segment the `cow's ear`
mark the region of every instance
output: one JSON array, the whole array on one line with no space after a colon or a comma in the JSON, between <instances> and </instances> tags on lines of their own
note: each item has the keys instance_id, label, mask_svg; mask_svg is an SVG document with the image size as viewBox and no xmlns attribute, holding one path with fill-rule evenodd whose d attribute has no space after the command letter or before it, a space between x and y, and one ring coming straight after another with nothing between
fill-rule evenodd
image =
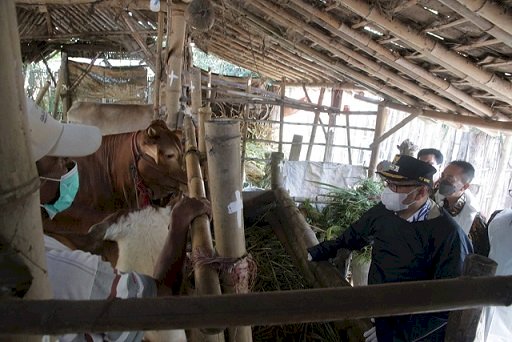
<instances>
[{"instance_id":1,"label":"cow's ear","mask_svg":"<svg viewBox=\"0 0 512 342\"><path fill-rule=\"evenodd\" d=\"M184 137L183 135L183 131L181 129L177 129L171 132L174 133L181 142L183 142Z\"/></svg>"}]
</instances>

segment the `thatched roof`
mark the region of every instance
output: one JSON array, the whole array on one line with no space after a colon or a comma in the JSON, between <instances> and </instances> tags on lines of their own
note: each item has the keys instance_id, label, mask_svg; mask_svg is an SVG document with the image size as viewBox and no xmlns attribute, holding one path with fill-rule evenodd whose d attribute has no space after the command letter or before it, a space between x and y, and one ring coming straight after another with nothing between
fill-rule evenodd
<instances>
[{"instance_id":1,"label":"thatched roof","mask_svg":"<svg viewBox=\"0 0 512 342\"><path fill-rule=\"evenodd\" d=\"M213 28L206 33L190 30L190 36L199 48L277 81L286 76L286 82L330 86L353 84L369 89L389 100L419 108L512 122L512 1L458 0L372 0L216 0L212 0L215 6L216 18ZM148 52L154 55L157 24L157 14L149 10L149 0L16 0L23 59L31 62L62 48L70 56L94 57L98 51L107 52L106 56L114 55L148 57ZM168 10L164 0L161 9Z\"/></svg>"}]
</instances>

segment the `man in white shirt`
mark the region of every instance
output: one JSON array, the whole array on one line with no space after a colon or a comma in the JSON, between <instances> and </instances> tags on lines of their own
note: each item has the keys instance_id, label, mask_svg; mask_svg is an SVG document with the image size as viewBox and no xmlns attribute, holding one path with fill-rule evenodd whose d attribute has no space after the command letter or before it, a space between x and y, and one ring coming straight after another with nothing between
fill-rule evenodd
<instances>
[{"instance_id":1,"label":"man in white shirt","mask_svg":"<svg viewBox=\"0 0 512 342\"><path fill-rule=\"evenodd\" d=\"M467 236L469 234L471 227L479 209L476 199L469 189L470 184L475 174L475 169L470 163L463 161L451 161L443 171L440 178L438 191L435 195L436 202L448 211L448 212L464 231Z\"/></svg>"},{"instance_id":2,"label":"man in white shirt","mask_svg":"<svg viewBox=\"0 0 512 342\"><path fill-rule=\"evenodd\" d=\"M100 256L77 250L72 250L49 236L45 236L45 246L49 279L56 299L88 300L93 299L153 297L160 294L167 295L174 282L179 276L182 269L189 226L195 217L205 214L210 215L210 206L206 200L183 198L172 208L169 232L163 249L158 258L152 276L132 272L122 273L112 267L110 263L103 261ZM41 181L40 190L40 200L45 209L48 205L53 210L65 210L72 202L79 188L77 164L62 157L79 157L94 153L101 145L101 134L98 128L92 126L60 123L44 112L31 100L27 98L27 113L30 132L30 140L33 154ZM78 334L71 334L60 337L60 341L141 341L143 332L112 332L92 334L85 332ZM53 157L39 160L45 156Z\"/></svg>"}]
</instances>

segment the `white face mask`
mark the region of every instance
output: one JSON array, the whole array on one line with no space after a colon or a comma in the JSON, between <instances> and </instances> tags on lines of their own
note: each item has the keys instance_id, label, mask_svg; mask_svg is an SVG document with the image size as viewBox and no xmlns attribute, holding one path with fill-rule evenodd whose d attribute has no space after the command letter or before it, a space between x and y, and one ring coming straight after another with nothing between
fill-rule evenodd
<instances>
[{"instance_id":1,"label":"white face mask","mask_svg":"<svg viewBox=\"0 0 512 342\"><path fill-rule=\"evenodd\" d=\"M404 204L403 201L412 193L418 189L417 187L408 193L398 193L391 191L387 186L381 194L381 201L387 209L393 211L397 212L398 211L402 211L408 208L417 201L416 200L408 204Z\"/></svg>"}]
</instances>

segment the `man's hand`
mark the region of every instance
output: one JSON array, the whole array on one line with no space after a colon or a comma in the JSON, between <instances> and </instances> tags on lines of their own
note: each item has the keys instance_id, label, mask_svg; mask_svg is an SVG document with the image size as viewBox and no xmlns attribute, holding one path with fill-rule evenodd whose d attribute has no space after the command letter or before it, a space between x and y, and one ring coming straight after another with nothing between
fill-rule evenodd
<instances>
[{"instance_id":1,"label":"man's hand","mask_svg":"<svg viewBox=\"0 0 512 342\"><path fill-rule=\"evenodd\" d=\"M194 198L187 197L183 197L176 203L172 210L171 215L171 220L173 227L179 226L184 227L188 227L195 218L204 214L211 218L211 206L209 201L205 198L198 199Z\"/></svg>"},{"instance_id":2,"label":"man's hand","mask_svg":"<svg viewBox=\"0 0 512 342\"><path fill-rule=\"evenodd\" d=\"M365 339L365 342L378 342L375 325L372 328L364 332L363 335ZM374 318L371 319L372 323L376 322L375 321Z\"/></svg>"}]
</instances>

